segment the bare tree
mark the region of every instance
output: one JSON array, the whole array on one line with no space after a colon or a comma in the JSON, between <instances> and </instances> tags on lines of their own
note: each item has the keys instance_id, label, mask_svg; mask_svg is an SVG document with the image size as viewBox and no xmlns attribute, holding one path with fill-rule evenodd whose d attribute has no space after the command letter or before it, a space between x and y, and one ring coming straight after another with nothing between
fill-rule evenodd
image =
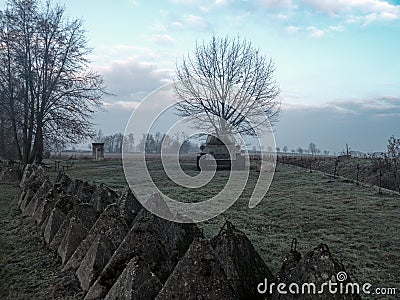
<instances>
[{"instance_id":1,"label":"bare tree","mask_svg":"<svg viewBox=\"0 0 400 300\"><path fill-rule=\"evenodd\" d=\"M256 128L261 128L267 124L265 116L269 117L269 121L272 125L278 121L280 110L280 102L278 98L280 90L275 81L274 76L275 67L271 59L265 58L251 43L238 37L234 38L227 37L223 38L214 36L210 41L197 44L192 55L188 54L176 68L176 74L178 81L175 87L175 93L180 102L175 107L179 116L188 117L197 128L211 130L218 135L222 132L231 132L254 136Z\"/></svg>"},{"instance_id":2,"label":"bare tree","mask_svg":"<svg viewBox=\"0 0 400 300\"><path fill-rule=\"evenodd\" d=\"M313 155L315 155L317 153L317 149L315 144L311 142L309 145L308 151Z\"/></svg>"},{"instance_id":3,"label":"bare tree","mask_svg":"<svg viewBox=\"0 0 400 300\"><path fill-rule=\"evenodd\" d=\"M65 9L48 1L43 4L38 0L11 0L4 11L0 15L0 59L1 63L0 78L0 89L6 97L5 105L8 117L11 124L13 141L15 145L18 158L25 162L42 161L43 151L46 144L67 143L76 143L94 135L90 121L92 113L99 108L101 99L105 92L102 77L89 69L89 63L87 56L91 51L88 47L81 21L77 19L73 20L67 19L65 15Z\"/></svg>"}]
</instances>

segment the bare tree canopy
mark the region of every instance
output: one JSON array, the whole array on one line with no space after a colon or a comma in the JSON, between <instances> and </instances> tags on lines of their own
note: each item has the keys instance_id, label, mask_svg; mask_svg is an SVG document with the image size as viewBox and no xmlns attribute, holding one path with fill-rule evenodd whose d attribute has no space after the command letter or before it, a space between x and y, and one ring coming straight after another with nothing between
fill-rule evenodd
<instances>
[{"instance_id":1,"label":"bare tree canopy","mask_svg":"<svg viewBox=\"0 0 400 300\"><path fill-rule=\"evenodd\" d=\"M193 121L196 127L207 130L213 130L215 134L227 131L247 135L255 135L257 127L265 127L267 121L265 117L267 117L271 125L278 121L280 110L280 102L278 98L280 90L274 78L275 67L271 59L264 57L249 41L238 38L218 37L214 36L208 43L196 44L193 54L183 58L182 63L176 66L176 74L178 81L175 86L175 93L179 101L175 107L178 115Z\"/></svg>"},{"instance_id":2,"label":"bare tree canopy","mask_svg":"<svg viewBox=\"0 0 400 300\"><path fill-rule=\"evenodd\" d=\"M103 79L100 75L90 70L87 57L92 51L88 47L81 21L77 19L70 19L66 17L64 8L49 1L44 3L38 0L11 0L0 14L0 77L1 109L5 111L2 124L11 130L8 136L12 141L18 158L26 162L41 161L44 148L51 148L54 144L75 143L93 135L91 120L92 113L99 108L104 91Z\"/></svg>"}]
</instances>

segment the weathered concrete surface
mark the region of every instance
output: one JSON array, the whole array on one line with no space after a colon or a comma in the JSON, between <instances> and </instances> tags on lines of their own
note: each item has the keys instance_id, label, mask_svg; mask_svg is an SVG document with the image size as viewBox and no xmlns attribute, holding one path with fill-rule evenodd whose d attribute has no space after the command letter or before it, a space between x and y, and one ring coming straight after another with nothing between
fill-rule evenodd
<instances>
[{"instance_id":1,"label":"weathered concrete surface","mask_svg":"<svg viewBox=\"0 0 400 300\"><path fill-rule=\"evenodd\" d=\"M47 179L48 181L48 177L47 175L41 166L33 165L27 165L24 170L22 178L20 182L20 186L22 189L27 188L32 188L32 183L35 181L39 182L40 184Z\"/></svg>"},{"instance_id":2,"label":"weathered concrete surface","mask_svg":"<svg viewBox=\"0 0 400 300\"><path fill-rule=\"evenodd\" d=\"M155 215L151 213L148 210L144 209L138 213L137 218L148 218L155 228L166 251L171 261L175 264L181 259L188 249L194 239L202 237L202 233L196 224L184 223L178 223L166 220Z\"/></svg>"},{"instance_id":3,"label":"weathered concrete surface","mask_svg":"<svg viewBox=\"0 0 400 300\"><path fill-rule=\"evenodd\" d=\"M57 252L61 258L63 264L68 260L79 245L86 235L88 231L87 229L81 222L77 217L72 217L69 222L69 225L63 238L57 250Z\"/></svg>"},{"instance_id":4,"label":"weathered concrete surface","mask_svg":"<svg viewBox=\"0 0 400 300\"><path fill-rule=\"evenodd\" d=\"M322 284L326 283L330 280L334 283L340 283L344 284L353 282L348 275L346 280L339 282L336 277L339 272L346 272L344 266L334 258L325 244L321 244L303 256L295 266L293 260L290 265L286 264L287 270L281 270L280 283L282 282L287 284L296 283L301 288L304 283L314 283L318 292L321 288ZM321 294L301 293L294 295L289 293L285 295L275 292L272 299L280 299L284 300L289 299L299 299L303 300L310 299L319 299L348 300L361 299L359 295L343 294L338 293L334 294L329 292L327 285Z\"/></svg>"},{"instance_id":5,"label":"weathered concrete surface","mask_svg":"<svg viewBox=\"0 0 400 300\"><path fill-rule=\"evenodd\" d=\"M52 183L48 180L45 180L42 185L33 197L32 199L26 206L22 213L25 216L32 216L36 210L38 206L44 199L52 187Z\"/></svg>"},{"instance_id":6,"label":"weathered concrete surface","mask_svg":"<svg viewBox=\"0 0 400 300\"><path fill-rule=\"evenodd\" d=\"M117 200L116 203L121 213L128 225L129 226L132 224L135 218L139 211L140 211L144 208L142 206L133 194L130 188L126 187L123 191L121 195Z\"/></svg>"},{"instance_id":7,"label":"weathered concrete surface","mask_svg":"<svg viewBox=\"0 0 400 300\"><path fill-rule=\"evenodd\" d=\"M25 185L25 183L27 180L31 175L34 169L36 169L37 166L35 166L31 164L27 164L24 169L20 183L20 186L22 189Z\"/></svg>"},{"instance_id":8,"label":"weathered concrete surface","mask_svg":"<svg viewBox=\"0 0 400 300\"><path fill-rule=\"evenodd\" d=\"M68 261L63 268L63 271L74 269L78 268L86 253L98 235L103 235L113 244L114 250L118 247L125 237L128 232L129 228L125 221L120 214L119 210L116 204L110 204L100 216L90 230L88 234L78 247L74 253Z\"/></svg>"},{"instance_id":9,"label":"weathered concrete surface","mask_svg":"<svg viewBox=\"0 0 400 300\"><path fill-rule=\"evenodd\" d=\"M49 248L55 251L57 250L60 244L64 237L69 226L70 221L70 217L67 215L64 219L57 232L53 237L48 246L49 246Z\"/></svg>"},{"instance_id":10,"label":"weathered concrete surface","mask_svg":"<svg viewBox=\"0 0 400 300\"><path fill-rule=\"evenodd\" d=\"M300 252L296 250L296 249L292 244L292 248L291 250L284 259L280 270L277 276L277 280L280 282L292 282L292 277L295 273L295 269L302 257Z\"/></svg>"},{"instance_id":11,"label":"weathered concrete surface","mask_svg":"<svg viewBox=\"0 0 400 300\"><path fill-rule=\"evenodd\" d=\"M33 198L35 196L36 192L34 189L29 189L24 193L22 198L19 204L19 207L22 213L23 213L26 207L30 202Z\"/></svg>"},{"instance_id":12,"label":"weathered concrete surface","mask_svg":"<svg viewBox=\"0 0 400 300\"><path fill-rule=\"evenodd\" d=\"M58 175L54 182L54 187L58 189L62 189L65 193L67 193L72 183L72 181L64 172L60 171L58 174Z\"/></svg>"},{"instance_id":13,"label":"weathered concrete surface","mask_svg":"<svg viewBox=\"0 0 400 300\"><path fill-rule=\"evenodd\" d=\"M78 200L77 198L73 196L68 194L64 194L64 191L62 187L58 186L57 191L58 194L55 195L56 199L48 204L44 209L42 213L42 216L41 231L44 232L48 222L50 215L51 211L53 207L57 207L63 214L70 218L71 216L70 212L72 211L74 207L78 210L76 207L78 206ZM47 199L46 197L45 201L45 203Z\"/></svg>"},{"instance_id":14,"label":"weathered concrete surface","mask_svg":"<svg viewBox=\"0 0 400 300\"><path fill-rule=\"evenodd\" d=\"M88 231L90 230L97 220L99 216L99 215L91 205L86 203L81 203L78 205L74 206L72 210L70 211L70 215L75 216L76 216L85 227Z\"/></svg>"},{"instance_id":15,"label":"weathered concrete surface","mask_svg":"<svg viewBox=\"0 0 400 300\"><path fill-rule=\"evenodd\" d=\"M256 288L260 282L264 282L265 277L269 283L276 281L272 273L254 248L251 242L243 232L237 229L228 221L227 221L218 235L211 239L211 243L215 254L235 292L240 299L264 299L265 295L260 295Z\"/></svg>"},{"instance_id":16,"label":"weathered concrete surface","mask_svg":"<svg viewBox=\"0 0 400 300\"><path fill-rule=\"evenodd\" d=\"M91 204L98 213L102 213L106 207L110 204L115 203L116 199L118 198L118 194L104 184L101 184L100 186L96 188L91 199L89 203Z\"/></svg>"},{"instance_id":17,"label":"weathered concrete surface","mask_svg":"<svg viewBox=\"0 0 400 300\"><path fill-rule=\"evenodd\" d=\"M153 300L161 289L162 285L160 281L154 273L152 273L146 261L141 257L133 257L110 290L105 298L105 300Z\"/></svg>"},{"instance_id":18,"label":"weathered concrete surface","mask_svg":"<svg viewBox=\"0 0 400 300\"><path fill-rule=\"evenodd\" d=\"M74 179L69 186L67 192L74 195L78 195L80 186L83 184L83 181L79 179Z\"/></svg>"},{"instance_id":19,"label":"weathered concrete surface","mask_svg":"<svg viewBox=\"0 0 400 300\"><path fill-rule=\"evenodd\" d=\"M66 216L73 208L79 204L79 199L69 194L60 194L55 204L55 207L59 208Z\"/></svg>"},{"instance_id":20,"label":"weathered concrete surface","mask_svg":"<svg viewBox=\"0 0 400 300\"><path fill-rule=\"evenodd\" d=\"M47 223L44 232L44 238L46 243L49 244L59 229L66 216L59 208L55 207L56 208L53 208L51 212Z\"/></svg>"},{"instance_id":21,"label":"weathered concrete surface","mask_svg":"<svg viewBox=\"0 0 400 300\"><path fill-rule=\"evenodd\" d=\"M151 212L156 215L162 215L165 217L169 218L173 218L173 214L169 208L167 204L160 193L155 193L150 196L150 197L145 203L145 207Z\"/></svg>"},{"instance_id":22,"label":"weathered concrete surface","mask_svg":"<svg viewBox=\"0 0 400 300\"><path fill-rule=\"evenodd\" d=\"M41 225L46 221L49 216L51 211L54 207L59 197L58 191L53 188L46 194L46 195L44 199L39 203L38 204L36 209L34 213L33 212L33 217L36 223L36 224Z\"/></svg>"},{"instance_id":23,"label":"weathered concrete surface","mask_svg":"<svg viewBox=\"0 0 400 300\"><path fill-rule=\"evenodd\" d=\"M79 185L78 190L76 194L82 203L89 203L91 200L96 189L96 186L92 185L85 181L86 182L83 182Z\"/></svg>"},{"instance_id":24,"label":"weathered concrete surface","mask_svg":"<svg viewBox=\"0 0 400 300\"><path fill-rule=\"evenodd\" d=\"M94 211L93 207L86 203L82 203L77 205L76 205L69 211L59 229L50 242L49 247L53 250L57 250L59 247L61 242L64 238L70 225L70 218L77 218L84 227L87 233L97 219L98 214ZM74 196L69 199L75 198Z\"/></svg>"},{"instance_id":25,"label":"weathered concrete surface","mask_svg":"<svg viewBox=\"0 0 400 300\"><path fill-rule=\"evenodd\" d=\"M205 239L194 241L185 255L182 259L176 266L173 272L165 283L159 294L157 295L156 299L161 300L178 299L176 300L198 299L221 300L238 299L227 278L223 269L215 255L209 241Z\"/></svg>"},{"instance_id":26,"label":"weathered concrete surface","mask_svg":"<svg viewBox=\"0 0 400 300\"><path fill-rule=\"evenodd\" d=\"M103 298L121 274L129 261L136 256L143 256L153 273L155 273L162 283L166 279L172 271L174 266L170 260L160 240L160 238L152 222L147 218L143 217L135 220L135 223L113 255L95 282L89 290L85 298L86 299L92 299Z\"/></svg>"},{"instance_id":27,"label":"weathered concrete surface","mask_svg":"<svg viewBox=\"0 0 400 300\"><path fill-rule=\"evenodd\" d=\"M20 184L21 188L21 192L20 192L17 205L21 208L22 203L24 202L23 207L25 207L31 199L34 196L30 196L28 199L26 196L29 192L30 195L35 195L35 193L39 190L42 185L44 181L48 180L48 177L40 167L32 167L32 172L31 172L29 177L25 179L24 183Z\"/></svg>"},{"instance_id":28,"label":"weathered concrete surface","mask_svg":"<svg viewBox=\"0 0 400 300\"><path fill-rule=\"evenodd\" d=\"M82 290L87 291L103 269L109 260L116 249L111 241L105 236L98 234L95 238L82 261L76 273L81 285Z\"/></svg>"}]
</instances>

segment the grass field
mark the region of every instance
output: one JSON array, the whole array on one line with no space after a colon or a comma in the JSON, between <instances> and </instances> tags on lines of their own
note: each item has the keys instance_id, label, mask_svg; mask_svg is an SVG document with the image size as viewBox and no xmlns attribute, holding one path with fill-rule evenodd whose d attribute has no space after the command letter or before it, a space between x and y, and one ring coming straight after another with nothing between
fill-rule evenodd
<instances>
[{"instance_id":1,"label":"grass field","mask_svg":"<svg viewBox=\"0 0 400 300\"><path fill-rule=\"evenodd\" d=\"M10 204L10 200L15 197L19 189L18 185L0 184L0 299L82 299L84 295L80 290L79 282L75 279L74 274L60 271L61 260L56 253L51 253L39 233L39 229L31 218L22 217L18 208Z\"/></svg>"},{"instance_id":2,"label":"grass field","mask_svg":"<svg viewBox=\"0 0 400 300\"><path fill-rule=\"evenodd\" d=\"M221 216L200 224L206 235L211 236L217 234L225 219L229 219L232 223L245 232L274 274L278 272L284 257L289 251L292 238L298 238L298 250L303 254L322 242L327 244L335 257L341 261L352 278L359 283L369 282L375 287L396 287L399 292L400 269L398 263L400 259L400 199L398 195L386 192L380 195L376 187L358 185L347 179L333 179L329 176L319 172L310 173L306 170L295 166L285 165L278 165L272 184L264 200L254 209L247 209L248 197L257 175L255 171L251 172L249 183L239 200ZM9 257L27 250L25 245L33 247L34 251L43 251L44 245L35 248L29 241L40 244L40 238L23 232L6 229L15 226L26 228L35 225L29 220L21 219L14 208L9 208L8 202L16 192L16 187L2 185L0 208L1 220L2 249L1 260L2 272L14 280L16 276L24 277L12 268L22 268ZM93 162L89 160L80 160L66 173L72 178L78 178L98 184L105 183L117 190L123 188L126 184L121 162L117 159L109 159L102 162ZM169 182L158 162L149 162L149 168L154 179L164 192L172 196L183 193ZM35 261L43 258L28 256L24 260L28 282L34 283L36 278L30 269ZM210 190L219 190L228 175L228 171L220 171L210 185ZM192 163L184 163L183 168L189 174L197 174ZM192 192L190 198L194 201L201 201L205 195ZM13 286L11 281L7 286ZM55 173L49 172L53 177Z\"/></svg>"}]
</instances>

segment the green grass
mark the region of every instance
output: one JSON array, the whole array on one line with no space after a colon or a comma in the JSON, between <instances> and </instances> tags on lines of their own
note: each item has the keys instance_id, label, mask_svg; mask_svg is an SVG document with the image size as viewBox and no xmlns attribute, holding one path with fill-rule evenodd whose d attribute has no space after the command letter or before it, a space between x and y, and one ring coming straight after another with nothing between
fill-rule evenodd
<instances>
[{"instance_id":1,"label":"green grass","mask_svg":"<svg viewBox=\"0 0 400 300\"><path fill-rule=\"evenodd\" d=\"M298 238L298 249L303 255L320 243L326 243L335 257L344 264L347 271L354 280L360 283L369 282L375 287L396 287L400 291L399 279L400 271L398 264L400 260L400 196L386 191L381 196L375 186L357 185L351 181L343 179L336 179L317 171L310 174L306 169L288 165L278 165L272 184L263 201L254 209L247 209L248 199L257 176L256 172L252 171L248 185L239 200L221 216L199 224L207 236L212 236L218 233L225 219L229 219L236 227L245 232L274 274L278 272L283 259L290 249L291 239ZM67 174L72 178L78 178L98 184L105 183L116 189L122 188L126 183L120 160L116 159L106 160L102 162L93 162L89 160L79 160ZM149 165L153 179L163 191L173 197L178 196L185 201L201 201L209 195L202 190L198 192L192 191L189 198L187 191L172 185L157 161L151 161ZM207 189L213 193L220 190L228 175L227 171L217 172L217 177L212 180ZM195 175L194 164L186 163L182 166L188 174ZM2 203L1 214L2 221L8 213L14 218L19 219L18 214L12 210L4 213L4 207ZM8 247L25 247L18 241L10 241ZM28 236L24 243L37 237ZM2 197L1 203L5 202L7 197ZM54 177L55 173L48 172ZM29 222L27 219L20 222Z\"/></svg>"},{"instance_id":2,"label":"green grass","mask_svg":"<svg viewBox=\"0 0 400 300\"><path fill-rule=\"evenodd\" d=\"M61 261L57 255L49 250L39 233L39 229L31 218L23 218L16 206L10 204L11 200L17 195L19 188L17 184L0 184L0 299L83 299L83 294L79 288L79 283L73 274L60 272Z\"/></svg>"}]
</instances>

